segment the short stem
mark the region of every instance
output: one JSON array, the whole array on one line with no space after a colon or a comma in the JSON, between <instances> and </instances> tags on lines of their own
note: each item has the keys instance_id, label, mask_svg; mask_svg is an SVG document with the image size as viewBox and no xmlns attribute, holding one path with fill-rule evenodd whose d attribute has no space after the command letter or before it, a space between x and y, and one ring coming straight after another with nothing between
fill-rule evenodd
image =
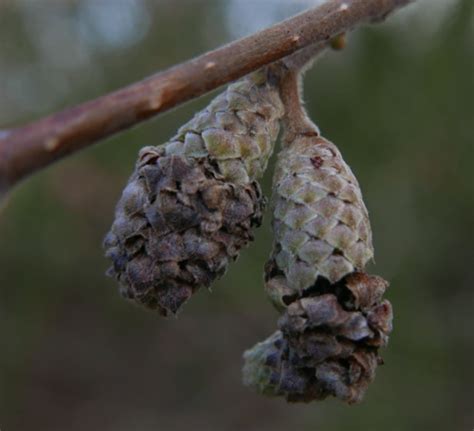
<instances>
[{"instance_id":1,"label":"short stem","mask_svg":"<svg viewBox=\"0 0 474 431\"><path fill-rule=\"evenodd\" d=\"M297 70L289 70L287 74L282 78L280 87L282 100L285 107L285 116L283 120L284 128L283 141L283 145L289 145L298 135L313 136L319 135L319 131L316 125L309 119L303 106L300 94L301 82L301 72Z\"/></svg>"}]
</instances>

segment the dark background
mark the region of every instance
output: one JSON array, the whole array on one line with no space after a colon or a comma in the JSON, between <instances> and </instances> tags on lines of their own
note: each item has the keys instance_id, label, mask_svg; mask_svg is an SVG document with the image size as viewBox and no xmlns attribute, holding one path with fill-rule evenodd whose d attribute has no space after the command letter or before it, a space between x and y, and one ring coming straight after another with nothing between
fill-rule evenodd
<instances>
[{"instance_id":1,"label":"dark background","mask_svg":"<svg viewBox=\"0 0 474 431\"><path fill-rule=\"evenodd\" d=\"M262 268L271 248L270 214L253 244L209 294L202 290L189 302L178 319L164 320L119 298L114 281L103 276L107 266L100 243L111 222L115 203L132 169L139 147L163 143L193 112L205 106L209 96L193 102L76 155L25 181L16 189L0 215L0 430L29 430L328 430L470 430L474 427L473 242L474 202L473 147L474 101L474 2L470 0L420 0L383 24L356 30L344 51L326 55L307 76L305 96L310 113L326 136L338 145L360 181L371 216L376 250L376 272L392 282L388 294L395 311L395 327L389 347L382 353L386 361L362 404L351 407L333 400L305 405L289 405L278 399L265 399L240 385L241 352L274 331L277 316L262 293ZM289 7L271 0L184 1L108 0L56 1L0 1L0 127L10 127L107 92L214 47L306 7L303 1ZM271 190L269 171L263 183L268 196Z\"/></svg>"}]
</instances>

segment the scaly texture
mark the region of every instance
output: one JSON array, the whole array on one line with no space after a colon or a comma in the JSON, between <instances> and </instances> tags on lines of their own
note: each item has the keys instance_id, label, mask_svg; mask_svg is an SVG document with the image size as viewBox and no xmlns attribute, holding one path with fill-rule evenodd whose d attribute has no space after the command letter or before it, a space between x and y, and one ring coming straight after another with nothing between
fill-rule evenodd
<instances>
[{"instance_id":1,"label":"scaly texture","mask_svg":"<svg viewBox=\"0 0 474 431\"><path fill-rule=\"evenodd\" d=\"M358 182L335 145L320 136L318 128L308 117L302 105L299 93L301 70L297 60L281 80L281 95L285 107L283 149L279 156L274 177L274 245L271 257L265 267L265 290L276 308L282 313L278 322L279 330L265 340L244 353L243 380L245 384L266 395L282 396L291 402L307 402L333 396L349 403L361 402L369 384L374 378L377 365L381 362L377 349L387 344L392 327L392 309L390 303L381 298L388 284L382 278L362 272L373 254L370 224Z\"/></svg>"},{"instance_id":2,"label":"scaly texture","mask_svg":"<svg viewBox=\"0 0 474 431\"><path fill-rule=\"evenodd\" d=\"M283 107L270 69L264 69L232 85L178 131L177 135L166 144L142 149L135 169L117 206L115 220L104 242L106 254L114 263L108 273L119 280L122 295L163 314L176 313L182 304L201 286L208 286L225 272L229 262L237 258L239 250L253 239L252 229L260 224L265 201L256 180L263 174L279 131L279 121L283 114Z\"/></svg>"},{"instance_id":3,"label":"scaly texture","mask_svg":"<svg viewBox=\"0 0 474 431\"><path fill-rule=\"evenodd\" d=\"M359 184L335 145L320 136L308 136L300 135L280 153L274 177L274 249L266 268L267 292L278 307L285 306L283 296L297 296L312 286L320 276L334 284L348 274L364 268L366 264L373 256L372 238L367 209L363 202Z\"/></svg>"},{"instance_id":4,"label":"scaly texture","mask_svg":"<svg viewBox=\"0 0 474 431\"><path fill-rule=\"evenodd\" d=\"M392 310L389 301L381 299L387 284L381 277L367 275L363 273L353 273L334 285L320 279L304 297L291 303L279 320L279 330L267 339L244 353L245 362L243 371L244 383L265 395L282 396L292 402L307 402L333 396L352 404L361 401L369 384L375 377L375 370L381 359L378 354L378 348L386 345L392 326Z\"/></svg>"}]
</instances>

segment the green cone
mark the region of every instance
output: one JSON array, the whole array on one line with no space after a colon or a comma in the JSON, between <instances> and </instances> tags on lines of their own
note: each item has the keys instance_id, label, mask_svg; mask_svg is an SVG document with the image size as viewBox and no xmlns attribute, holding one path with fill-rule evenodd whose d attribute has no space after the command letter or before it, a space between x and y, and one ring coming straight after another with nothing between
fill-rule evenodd
<instances>
[{"instance_id":1,"label":"green cone","mask_svg":"<svg viewBox=\"0 0 474 431\"><path fill-rule=\"evenodd\" d=\"M308 136L300 135L279 154L274 180L274 249L266 268L267 291L277 307L285 307L290 297L299 295L314 284L319 277L323 277L333 284L347 275L358 270L362 270L373 255L372 237L368 213L363 201L359 185L356 179L335 145L320 136Z\"/></svg>"}]
</instances>

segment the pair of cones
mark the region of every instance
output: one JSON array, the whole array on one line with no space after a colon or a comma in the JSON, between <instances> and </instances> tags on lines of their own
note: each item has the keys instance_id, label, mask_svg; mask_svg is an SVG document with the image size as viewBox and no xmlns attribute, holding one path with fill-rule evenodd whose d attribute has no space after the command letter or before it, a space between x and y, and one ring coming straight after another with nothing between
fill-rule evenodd
<instances>
[{"instance_id":1,"label":"pair of cones","mask_svg":"<svg viewBox=\"0 0 474 431\"><path fill-rule=\"evenodd\" d=\"M283 396L289 401L311 401L332 395L351 403L360 401L380 361L377 348L385 345L391 328L391 304L381 298L388 284L382 279L362 272L373 254L370 224L358 183L336 146L320 136L317 127L306 117L298 93L298 73L280 63L265 68L233 84L178 131L177 135L164 145L142 149L134 171L117 206L115 220L105 240L106 254L114 263L108 272L119 281L121 294L164 315L175 314L198 288L209 285L226 271L228 265L253 238L253 229L259 226L266 202L257 180L264 174L282 123L283 127L283 149L279 155L274 178L274 245L272 254L265 268L265 289L272 302L281 313L277 332L245 353L244 383L265 394Z\"/></svg>"}]
</instances>

